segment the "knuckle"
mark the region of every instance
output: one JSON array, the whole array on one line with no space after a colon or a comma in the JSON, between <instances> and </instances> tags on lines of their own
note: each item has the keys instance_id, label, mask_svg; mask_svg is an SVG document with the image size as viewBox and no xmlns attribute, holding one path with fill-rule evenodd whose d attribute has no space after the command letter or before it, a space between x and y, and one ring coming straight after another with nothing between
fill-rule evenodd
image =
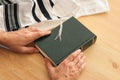
<instances>
[{"instance_id":1,"label":"knuckle","mask_svg":"<svg viewBox=\"0 0 120 80\"><path fill-rule=\"evenodd\" d=\"M38 32L42 31L38 28L36 27L30 27L30 31L34 32L38 31Z\"/></svg>"},{"instance_id":2,"label":"knuckle","mask_svg":"<svg viewBox=\"0 0 120 80\"><path fill-rule=\"evenodd\" d=\"M73 53L72 55L71 53L71 57L75 58L76 57L79 55L80 55L80 50L78 50L74 52Z\"/></svg>"},{"instance_id":3,"label":"knuckle","mask_svg":"<svg viewBox=\"0 0 120 80\"><path fill-rule=\"evenodd\" d=\"M32 38L33 38L33 37L32 33L26 33L25 36L26 39L28 40Z\"/></svg>"},{"instance_id":4,"label":"knuckle","mask_svg":"<svg viewBox=\"0 0 120 80\"><path fill-rule=\"evenodd\" d=\"M85 56L83 56L80 60L80 61L82 64L85 60Z\"/></svg>"},{"instance_id":5,"label":"knuckle","mask_svg":"<svg viewBox=\"0 0 120 80\"><path fill-rule=\"evenodd\" d=\"M71 55L68 59L69 61L73 61L74 60L74 56Z\"/></svg>"},{"instance_id":6,"label":"knuckle","mask_svg":"<svg viewBox=\"0 0 120 80\"><path fill-rule=\"evenodd\" d=\"M65 67L67 66L67 62L65 61L61 64Z\"/></svg>"},{"instance_id":7,"label":"knuckle","mask_svg":"<svg viewBox=\"0 0 120 80\"><path fill-rule=\"evenodd\" d=\"M68 64L69 69L74 69L75 67L75 66L72 62Z\"/></svg>"},{"instance_id":8,"label":"knuckle","mask_svg":"<svg viewBox=\"0 0 120 80\"><path fill-rule=\"evenodd\" d=\"M37 31L36 33L41 36L45 33Z\"/></svg>"},{"instance_id":9,"label":"knuckle","mask_svg":"<svg viewBox=\"0 0 120 80\"><path fill-rule=\"evenodd\" d=\"M71 57L74 58L75 58L75 54L72 54Z\"/></svg>"},{"instance_id":10,"label":"knuckle","mask_svg":"<svg viewBox=\"0 0 120 80\"><path fill-rule=\"evenodd\" d=\"M73 55L72 53L68 58L68 60L72 61L75 57L74 53Z\"/></svg>"},{"instance_id":11,"label":"knuckle","mask_svg":"<svg viewBox=\"0 0 120 80\"><path fill-rule=\"evenodd\" d=\"M80 53L79 58L83 58L84 54L82 53L84 52Z\"/></svg>"},{"instance_id":12,"label":"knuckle","mask_svg":"<svg viewBox=\"0 0 120 80\"><path fill-rule=\"evenodd\" d=\"M69 65L69 69L73 70L72 69L74 68L73 65Z\"/></svg>"}]
</instances>

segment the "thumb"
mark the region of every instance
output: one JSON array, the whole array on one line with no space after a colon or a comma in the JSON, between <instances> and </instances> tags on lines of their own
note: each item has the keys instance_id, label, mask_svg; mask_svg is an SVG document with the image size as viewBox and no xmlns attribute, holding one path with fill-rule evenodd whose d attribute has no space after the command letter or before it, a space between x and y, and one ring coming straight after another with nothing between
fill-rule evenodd
<instances>
[{"instance_id":1,"label":"thumb","mask_svg":"<svg viewBox=\"0 0 120 80\"><path fill-rule=\"evenodd\" d=\"M46 69L47 67L48 71L50 71L54 70L54 67L50 61L46 58L45 59Z\"/></svg>"},{"instance_id":2,"label":"thumb","mask_svg":"<svg viewBox=\"0 0 120 80\"><path fill-rule=\"evenodd\" d=\"M38 32L33 32L32 37L33 39L37 39L44 36L52 34L51 33L51 31L36 31Z\"/></svg>"}]
</instances>

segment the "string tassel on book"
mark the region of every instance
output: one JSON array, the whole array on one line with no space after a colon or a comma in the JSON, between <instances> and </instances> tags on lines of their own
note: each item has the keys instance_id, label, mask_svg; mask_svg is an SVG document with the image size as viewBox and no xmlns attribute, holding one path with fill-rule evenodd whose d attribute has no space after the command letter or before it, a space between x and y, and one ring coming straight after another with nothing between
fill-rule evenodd
<instances>
[{"instance_id":1,"label":"string tassel on book","mask_svg":"<svg viewBox=\"0 0 120 80\"><path fill-rule=\"evenodd\" d=\"M62 22L60 25L60 27L59 32L55 39L56 40L59 38L60 41L62 41L62 37L60 36L62 36L63 24Z\"/></svg>"}]
</instances>

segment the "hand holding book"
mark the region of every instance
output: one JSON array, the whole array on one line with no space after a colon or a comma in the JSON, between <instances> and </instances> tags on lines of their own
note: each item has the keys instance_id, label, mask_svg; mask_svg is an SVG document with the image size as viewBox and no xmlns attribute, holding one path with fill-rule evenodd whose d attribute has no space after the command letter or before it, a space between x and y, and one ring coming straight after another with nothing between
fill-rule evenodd
<instances>
[{"instance_id":1,"label":"hand holding book","mask_svg":"<svg viewBox=\"0 0 120 80\"><path fill-rule=\"evenodd\" d=\"M5 48L6 48L17 53L34 53L39 52L38 49L35 48L35 45L32 45L30 44L35 42L32 42L38 38L42 37L46 35L48 35L52 32L48 31L43 31L38 28L34 27L29 27L27 28L23 28L16 31L7 32L3 31L0 31L0 44L5 46Z\"/></svg>"},{"instance_id":2,"label":"hand holding book","mask_svg":"<svg viewBox=\"0 0 120 80\"><path fill-rule=\"evenodd\" d=\"M53 66L51 62L47 59L46 60L46 64L47 70L51 79L52 80L77 80L78 76L79 78L80 73L84 68L86 64L84 61L85 59L85 55L84 57L83 51L82 53L80 49L79 49L74 52L70 54L72 55L70 55L61 63L56 67ZM57 75L54 74L58 73L57 74Z\"/></svg>"}]
</instances>

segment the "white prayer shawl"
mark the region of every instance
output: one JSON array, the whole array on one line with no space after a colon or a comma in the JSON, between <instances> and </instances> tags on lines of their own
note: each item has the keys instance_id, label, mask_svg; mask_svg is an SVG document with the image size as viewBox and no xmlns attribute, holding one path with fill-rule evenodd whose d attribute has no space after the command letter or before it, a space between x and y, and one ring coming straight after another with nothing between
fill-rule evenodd
<instances>
[{"instance_id":1,"label":"white prayer shawl","mask_svg":"<svg viewBox=\"0 0 120 80\"><path fill-rule=\"evenodd\" d=\"M89 15L100 13L106 12L109 11L109 8L107 0L0 0L0 30L8 31L12 31L17 30L24 27L32 25L39 27L42 29L46 29L54 27L56 25L61 23L61 21L63 21L72 16L77 17ZM36 23L38 23L39 24L34 24Z\"/></svg>"}]
</instances>

